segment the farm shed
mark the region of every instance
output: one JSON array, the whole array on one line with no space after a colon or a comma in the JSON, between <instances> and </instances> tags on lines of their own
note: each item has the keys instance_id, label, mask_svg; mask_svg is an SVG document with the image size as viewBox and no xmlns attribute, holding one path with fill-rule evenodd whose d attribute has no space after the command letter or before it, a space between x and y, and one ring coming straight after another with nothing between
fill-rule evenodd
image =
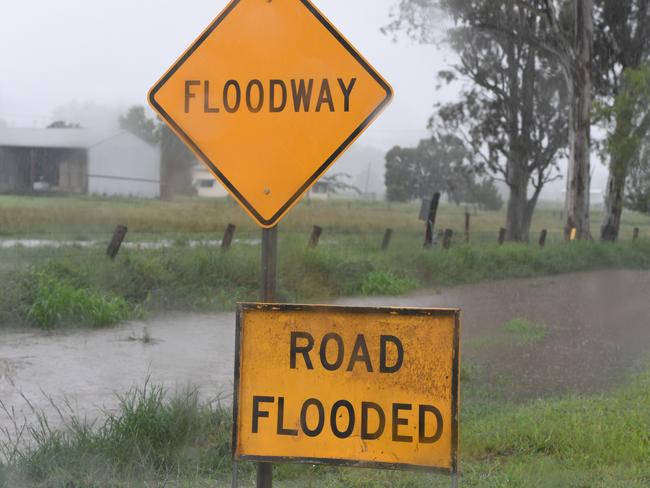
<instances>
[{"instance_id":1,"label":"farm shed","mask_svg":"<svg viewBox=\"0 0 650 488\"><path fill-rule=\"evenodd\" d=\"M160 151L127 131L100 131L84 129L32 129L0 128L0 193L31 193L35 192L95 194L113 196L156 197L160 195Z\"/></svg>"}]
</instances>

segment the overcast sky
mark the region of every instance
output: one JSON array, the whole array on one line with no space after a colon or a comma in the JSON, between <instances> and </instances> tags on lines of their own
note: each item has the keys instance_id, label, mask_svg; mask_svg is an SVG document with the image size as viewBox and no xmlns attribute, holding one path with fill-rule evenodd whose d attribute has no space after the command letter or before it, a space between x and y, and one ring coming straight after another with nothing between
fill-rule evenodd
<instances>
[{"instance_id":1,"label":"overcast sky","mask_svg":"<svg viewBox=\"0 0 650 488\"><path fill-rule=\"evenodd\" d=\"M114 118L114 114L133 104L146 104L147 90L222 9L227 4L227 0L113 0L109 2L82 0L31 0L5 1L2 7L2 25L0 29L0 118L13 127L42 126L59 117L72 117L92 103L96 114L104 112L104 118ZM318 6L394 87L396 95L393 103L359 142L386 150L396 144L413 144L426 135L425 127L434 102L453 96L453 92L436 93L436 72L447 67L448 55L432 46L420 46L404 38L396 43L379 31L387 23L394 0L314 0Z\"/></svg>"},{"instance_id":2,"label":"overcast sky","mask_svg":"<svg viewBox=\"0 0 650 488\"><path fill-rule=\"evenodd\" d=\"M104 120L115 121L120 112L134 104L146 104L147 91L222 9L227 4L227 0L114 0L102 3L90 0L3 0L0 30L0 121L16 127L42 127L58 118L93 126ZM448 68L454 60L453 54L432 46L422 46L402 37L397 43L380 32L380 28L389 22L391 9L397 0L314 0L317 5L343 33L395 88L395 99L388 109L357 143L386 150L395 145L411 145L427 135L426 124L435 102L455 99L454 88L437 89L436 76L439 70ZM604 188L607 172L594 157L594 189ZM547 197L560 198L564 182L557 182L546 193Z\"/></svg>"}]
</instances>

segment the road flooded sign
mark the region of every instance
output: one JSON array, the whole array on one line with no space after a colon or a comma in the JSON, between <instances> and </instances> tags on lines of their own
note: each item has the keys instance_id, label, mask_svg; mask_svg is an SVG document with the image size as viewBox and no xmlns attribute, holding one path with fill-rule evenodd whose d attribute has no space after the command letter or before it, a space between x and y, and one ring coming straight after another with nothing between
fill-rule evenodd
<instances>
[{"instance_id":1,"label":"road flooded sign","mask_svg":"<svg viewBox=\"0 0 650 488\"><path fill-rule=\"evenodd\" d=\"M457 473L459 396L459 311L448 309L410 309L254 304L239 304L237 314L233 454L236 460L316 463L391 468L419 467L453 474Z\"/></svg>"},{"instance_id":2,"label":"road flooded sign","mask_svg":"<svg viewBox=\"0 0 650 488\"><path fill-rule=\"evenodd\" d=\"M273 227L282 217L371 123L392 98L392 88L309 0L233 0L149 92L150 105L192 150L260 226Z\"/></svg>"}]
</instances>

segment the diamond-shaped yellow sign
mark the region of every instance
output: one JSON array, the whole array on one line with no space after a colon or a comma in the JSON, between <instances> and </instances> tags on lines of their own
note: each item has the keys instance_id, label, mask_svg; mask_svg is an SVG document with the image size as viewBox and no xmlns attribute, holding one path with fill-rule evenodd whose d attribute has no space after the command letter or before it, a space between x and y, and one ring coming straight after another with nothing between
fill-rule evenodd
<instances>
[{"instance_id":1,"label":"diamond-shaped yellow sign","mask_svg":"<svg viewBox=\"0 0 650 488\"><path fill-rule=\"evenodd\" d=\"M151 90L149 99L152 106L262 227L273 227L379 114L392 98L392 88L308 0L233 0Z\"/></svg>"}]
</instances>

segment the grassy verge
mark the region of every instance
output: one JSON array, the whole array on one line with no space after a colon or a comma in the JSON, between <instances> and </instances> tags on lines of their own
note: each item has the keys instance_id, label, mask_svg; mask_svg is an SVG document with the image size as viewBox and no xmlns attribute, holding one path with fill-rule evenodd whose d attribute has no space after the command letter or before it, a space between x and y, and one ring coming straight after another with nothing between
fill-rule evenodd
<instances>
[{"instance_id":1,"label":"grassy verge","mask_svg":"<svg viewBox=\"0 0 650 488\"><path fill-rule=\"evenodd\" d=\"M124 250L115 262L106 259L99 250L84 253L79 257L68 257L70 250L66 248L54 249L50 258L37 265L0 268L0 324L28 324L49 328L73 324L100 326L139 316L143 310L230 310L236 301L256 299L259 282L259 249L256 245L239 246L224 254L215 247L193 247L180 244L166 250ZM608 245L592 242L577 242L540 248L525 245L483 246L461 245L446 251L438 250L426 251L417 246L397 245L387 252L380 252L373 243L348 238L322 244L318 249L307 249L302 239L288 237L281 242L279 270L280 298L287 301L307 301L354 295L398 295L418 287L440 286L508 278L518 278L610 267L650 269L650 240L643 240ZM31 250L23 251L28 262Z\"/></svg>"},{"instance_id":2,"label":"grassy verge","mask_svg":"<svg viewBox=\"0 0 650 488\"><path fill-rule=\"evenodd\" d=\"M608 395L541 400L525 405L508 405L477 400L471 381L464 384L464 395L472 400L463 411L461 433L463 486L495 488L508 487L646 487L650 479L650 374L645 374L628 386ZM230 413L218 404L201 402L193 392L167 398L163 390L155 386L126 394L121 400L121 409L99 425L93 426L73 418L64 430L51 430L44 419L29 431L29 448L7 441L2 444L6 464L1 466L0 479L6 487L38 487L67 488L164 486L227 486L231 466L229 458ZM417 488L448 486L448 480L441 476L417 473L284 465L275 467L276 487L378 488L407 487ZM254 486L252 465L240 465L241 486Z\"/></svg>"}]
</instances>

